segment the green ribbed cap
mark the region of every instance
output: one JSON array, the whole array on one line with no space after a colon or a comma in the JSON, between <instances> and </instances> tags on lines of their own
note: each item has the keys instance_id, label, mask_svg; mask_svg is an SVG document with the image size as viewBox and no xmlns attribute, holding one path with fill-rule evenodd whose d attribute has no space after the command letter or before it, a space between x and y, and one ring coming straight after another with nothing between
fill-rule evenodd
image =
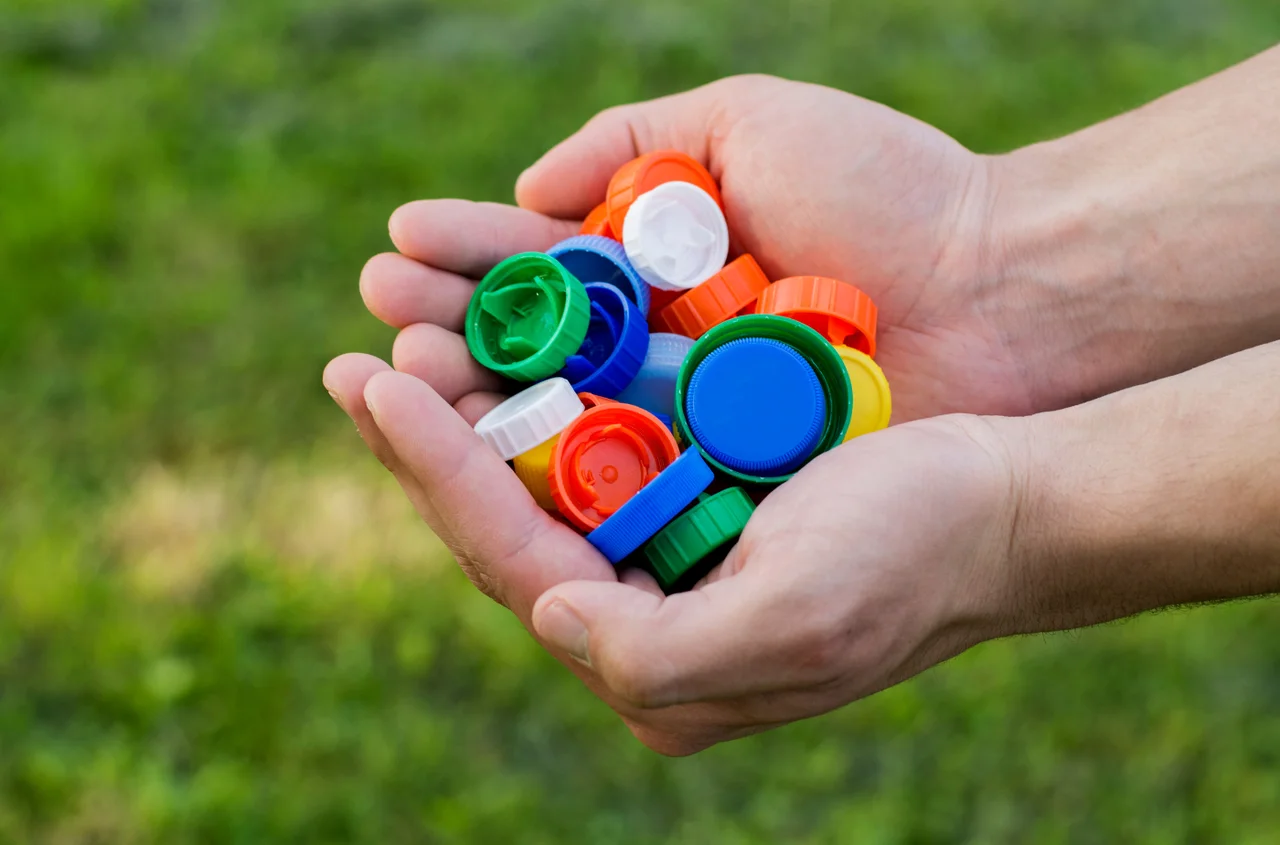
<instances>
[{"instance_id":1,"label":"green ribbed cap","mask_svg":"<svg viewBox=\"0 0 1280 845\"><path fill-rule=\"evenodd\" d=\"M702 494L695 505L678 517L646 544L643 550L651 571L664 591L668 591L687 576L714 551L737 538L745 527L754 510L753 502L741 488L733 487L712 495Z\"/></svg>"},{"instance_id":2,"label":"green ribbed cap","mask_svg":"<svg viewBox=\"0 0 1280 845\"><path fill-rule=\"evenodd\" d=\"M853 407L853 391L848 371L836 349L820 334L804 324L789 318L775 315L748 315L729 320L712 328L701 337L687 355L678 375L676 387L676 421L680 440L695 445L714 469L743 483L754 485L776 485L789 480L794 473L766 477L739 472L726 466L707 453L693 436L686 412L686 395L694 372L711 353L734 340L751 337L777 340L795 349L813 368L822 386L826 403L826 418L821 437L811 456L815 457L840 445L849 426Z\"/></svg>"},{"instance_id":3,"label":"green ribbed cap","mask_svg":"<svg viewBox=\"0 0 1280 845\"><path fill-rule=\"evenodd\" d=\"M584 285L556 260L542 253L521 253L505 260L488 273L475 290L466 314L465 333L470 353L482 365L509 378L522 381L536 381L552 376L563 368L567 358L578 350L586 337L590 315L590 305Z\"/></svg>"}]
</instances>

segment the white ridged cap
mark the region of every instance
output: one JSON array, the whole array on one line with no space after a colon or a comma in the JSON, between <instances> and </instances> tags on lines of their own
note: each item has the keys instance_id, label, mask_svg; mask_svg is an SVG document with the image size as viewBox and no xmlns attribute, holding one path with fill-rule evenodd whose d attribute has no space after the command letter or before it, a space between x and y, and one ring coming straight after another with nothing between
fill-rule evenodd
<instances>
[{"instance_id":1,"label":"white ridged cap","mask_svg":"<svg viewBox=\"0 0 1280 845\"><path fill-rule=\"evenodd\" d=\"M536 447L559 434L584 411L584 406L569 382L563 378L554 378L534 385L505 401L482 418L475 426L475 431L504 460L508 461Z\"/></svg>"},{"instance_id":2,"label":"white ridged cap","mask_svg":"<svg viewBox=\"0 0 1280 845\"><path fill-rule=\"evenodd\" d=\"M652 286L668 291L692 289L722 270L728 257L729 237L727 222L716 200L704 190L690 183L676 181L662 184L643 194L634 201L626 215L622 236L628 259L643 279Z\"/></svg>"}]
</instances>

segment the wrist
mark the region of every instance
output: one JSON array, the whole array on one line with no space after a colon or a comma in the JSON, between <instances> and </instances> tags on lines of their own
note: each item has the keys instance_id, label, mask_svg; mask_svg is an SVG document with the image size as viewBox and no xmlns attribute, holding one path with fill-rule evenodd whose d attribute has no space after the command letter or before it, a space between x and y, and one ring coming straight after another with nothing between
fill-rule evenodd
<instances>
[{"instance_id":1,"label":"wrist","mask_svg":"<svg viewBox=\"0 0 1280 845\"><path fill-rule=\"evenodd\" d=\"M1012 633L1058 630L1109 621L1159 607L1259 595L1280 590L1280 535L1274 530L1280 515L1280 440L1266 423L1280 413L1280 397L1257 388L1280 376L1280 343L1243 352L1181 375L1117 393L1074 408L1001 423L1014 460L1017 496L1004 585L1007 629Z\"/></svg>"},{"instance_id":2,"label":"wrist","mask_svg":"<svg viewBox=\"0 0 1280 845\"><path fill-rule=\"evenodd\" d=\"M989 258L982 285L993 321L1002 331L1007 354L1019 369L1031 409L1041 411L1071 406L1130 384L1125 364L1134 342L1132 254L1117 218L1121 215L1094 185L1072 137L1019 150L994 158L991 167L995 185L990 215Z\"/></svg>"}]
</instances>

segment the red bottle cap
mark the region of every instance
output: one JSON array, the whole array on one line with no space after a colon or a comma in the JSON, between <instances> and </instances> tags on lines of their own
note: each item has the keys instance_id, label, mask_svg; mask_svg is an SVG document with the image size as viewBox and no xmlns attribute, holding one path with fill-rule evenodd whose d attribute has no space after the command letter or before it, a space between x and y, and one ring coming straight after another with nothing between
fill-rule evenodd
<instances>
[{"instance_id":1,"label":"red bottle cap","mask_svg":"<svg viewBox=\"0 0 1280 845\"><path fill-rule=\"evenodd\" d=\"M618 240L610 223L607 203L602 203L590 212L581 227L580 234L607 237L614 240Z\"/></svg>"},{"instance_id":2,"label":"red bottle cap","mask_svg":"<svg viewBox=\"0 0 1280 845\"><path fill-rule=\"evenodd\" d=\"M825 277L803 276L779 280L763 292L758 299L756 313L788 317L811 327L828 339L834 345L851 347L874 357L876 345L877 306L867 295L853 285Z\"/></svg>"},{"instance_id":3,"label":"red bottle cap","mask_svg":"<svg viewBox=\"0 0 1280 845\"><path fill-rule=\"evenodd\" d=\"M704 166L686 154L670 150L649 153L629 162L616 172L609 185L606 203L609 222L615 237L622 232L627 213L636 198L659 185L675 181L685 182L695 185L710 194L723 209L723 204L716 182Z\"/></svg>"},{"instance_id":4,"label":"red bottle cap","mask_svg":"<svg viewBox=\"0 0 1280 845\"><path fill-rule=\"evenodd\" d=\"M650 332L656 332L669 333L667 329L663 328L659 320L660 313L667 307L688 293L690 291L676 290L671 291L650 287L651 296L650 303L649 318Z\"/></svg>"},{"instance_id":5,"label":"red bottle cap","mask_svg":"<svg viewBox=\"0 0 1280 845\"><path fill-rule=\"evenodd\" d=\"M591 393L583 392L579 392L578 397L583 404L585 409L589 409L603 405L619 404L616 400L603 397Z\"/></svg>"},{"instance_id":6,"label":"red bottle cap","mask_svg":"<svg viewBox=\"0 0 1280 845\"><path fill-rule=\"evenodd\" d=\"M552 455L548 479L552 497L559 511L581 530L589 532L597 528L678 457L679 453L673 434L653 415L639 408L619 403L611 403L589 409L563 431Z\"/></svg>"},{"instance_id":7,"label":"red bottle cap","mask_svg":"<svg viewBox=\"0 0 1280 845\"><path fill-rule=\"evenodd\" d=\"M712 327L733 317L753 312L756 300L769 286L769 280L754 258L749 255L743 255L705 282L677 299L658 313L657 321L660 331L684 335L696 340Z\"/></svg>"}]
</instances>

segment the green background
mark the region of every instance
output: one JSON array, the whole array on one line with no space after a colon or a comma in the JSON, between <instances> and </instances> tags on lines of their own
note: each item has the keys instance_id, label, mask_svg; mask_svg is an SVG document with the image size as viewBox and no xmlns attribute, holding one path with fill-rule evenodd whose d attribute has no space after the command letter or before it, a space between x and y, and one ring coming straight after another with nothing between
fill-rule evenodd
<instances>
[{"instance_id":1,"label":"green background","mask_svg":"<svg viewBox=\"0 0 1280 845\"><path fill-rule=\"evenodd\" d=\"M679 761L650 754L507 616L474 592L405 505L318 383L324 361L345 349L388 353L392 334L362 311L355 283L364 258L389 247L384 221L398 203L428 195L504 199L521 168L600 108L745 71L767 71L847 88L936 123L975 149L994 152L1073 130L1242 59L1280 38L1280 5L1271 0L699 0L363 0L0 0L0 843L494 842L857 843L1273 842L1280 827L1280 621L1275 600L1168 613L1085 632L988 644L899 688L825 717Z\"/></svg>"}]
</instances>

